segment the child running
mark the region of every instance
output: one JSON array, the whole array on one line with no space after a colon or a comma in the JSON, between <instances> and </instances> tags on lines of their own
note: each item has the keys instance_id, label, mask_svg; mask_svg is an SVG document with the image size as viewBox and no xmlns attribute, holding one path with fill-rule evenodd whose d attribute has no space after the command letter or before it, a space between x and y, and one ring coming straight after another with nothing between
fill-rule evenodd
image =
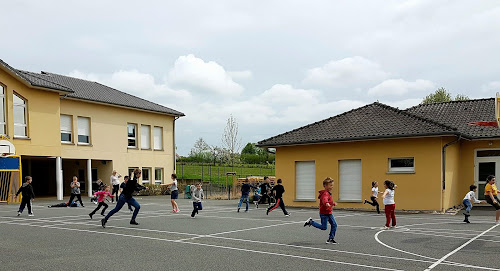
<instances>
[{"instance_id":1,"label":"child running","mask_svg":"<svg viewBox=\"0 0 500 271\"><path fill-rule=\"evenodd\" d=\"M282 180L280 179L277 180L277 185L272 188L271 192L271 194L274 190L275 192L276 203L272 206L268 208L267 207L266 215L268 215L268 214L279 206L282 210L285 216L288 217L290 216L290 213L286 211L284 202L282 198L282 196L285 191L285 190L282 184Z\"/></svg>"},{"instance_id":2,"label":"child running","mask_svg":"<svg viewBox=\"0 0 500 271\"><path fill-rule=\"evenodd\" d=\"M203 197L204 199L204 195L201 183L197 183L196 186L196 188L192 191L193 209L191 216L191 218L195 218L195 214L198 214L199 210L202 210L202 203L201 201Z\"/></svg>"},{"instance_id":3,"label":"child running","mask_svg":"<svg viewBox=\"0 0 500 271\"><path fill-rule=\"evenodd\" d=\"M26 205L27 205L28 211L28 216L34 216L33 212L32 211L32 207L31 202L35 197L32 185L31 186L32 178L33 177L27 176L26 175L24 184L21 186L15 195L15 200L19 194L22 193L22 198L20 206L18 212L17 216L21 215Z\"/></svg>"},{"instance_id":4,"label":"child running","mask_svg":"<svg viewBox=\"0 0 500 271\"><path fill-rule=\"evenodd\" d=\"M395 208L394 193L394 189L398 187L392 181L388 180L387 179L384 183L384 188L386 189L382 196L384 205L385 205L386 224L385 225L382 229L386 229L395 228L396 226ZM392 225L390 228L391 218L392 220Z\"/></svg>"},{"instance_id":5,"label":"child running","mask_svg":"<svg viewBox=\"0 0 500 271\"><path fill-rule=\"evenodd\" d=\"M247 183L249 182L248 178L246 178L241 188L241 197L238 205L237 212L240 212L240 209L243 202L245 199L246 207L245 212L248 212L249 208L249 195L251 188L256 189L256 187Z\"/></svg>"},{"instance_id":6,"label":"child running","mask_svg":"<svg viewBox=\"0 0 500 271\"><path fill-rule=\"evenodd\" d=\"M104 206L103 210L101 211L101 215L104 216L104 213L108 206L105 202L105 200L106 196L110 196L112 199L114 196L115 195L111 195L109 191L109 185L105 185L104 191L99 191L94 193L94 196L98 196L97 203L98 201L98 205L89 215L92 220L93 215L103 206Z\"/></svg>"},{"instance_id":7,"label":"child running","mask_svg":"<svg viewBox=\"0 0 500 271\"><path fill-rule=\"evenodd\" d=\"M171 174L172 183L164 184L161 185L170 186L171 196L171 204L173 209L172 209L171 213L177 213L180 211L176 202L176 199L178 199L178 185L177 176L174 172L174 174Z\"/></svg>"},{"instance_id":8,"label":"child running","mask_svg":"<svg viewBox=\"0 0 500 271\"><path fill-rule=\"evenodd\" d=\"M465 217L464 222L469 223L471 222L468 219L470 215L470 210L471 212L472 206L471 201L474 201L474 203L481 203L481 201L476 199L475 193L477 188L478 187L474 185L470 185L470 190L466 195L463 200L463 203L466 208L466 209L463 214L464 214Z\"/></svg>"},{"instance_id":9,"label":"child running","mask_svg":"<svg viewBox=\"0 0 500 271\"><path fill-rule=\"evenodd\" d=\"M334 181L328 176L323 182L324 190L319 191L320 206L319 209L321 221L321 224L314 221L311 217L304 223L304 227L313 225L314 227L322 230L326 230L328 226L327 223L331 224L331 229L328 240L325 242L328 244L338 244L334 239L336 234L337 224L335 219L332 213L332 209L336 204L332 198L331 192L333 189L333 185Z\"/></svg>"},{"instance_id":10,"label":"child running","mask_svg":"<svg viewBox=\"0 0 500 271\"><path fill-rule=\"evenodd\" d=\"M138 179L141 177L142 173L140 169L134 169L134 177L132 180L128 180L127 184L124 189L122 194L120 195L117 203L114 209L109 212L106 217L101 220L101 224L104 229L109 218L121 209L126 202L134 206L134 212L130 221L130 225L140 225L135 220L137 216L140 209L140 205L133 197L133 192L138 191L148 188L138 184Z\"/></svg>"},{"instance_id":11,"label":"child running","mask_svg":"<svg viewBox=\"0 0 500 271\"><path fill-rule=\"evenodd\" d=\"M379 205L378 201L377 200L379 192L378 186L378 182L377 181L373 181L372 184L371 195L370 199L372 200L370 201L364 200L364 204L368 203L369 204L376 207L376 210L378 214L380 214Z\"/></svg>"},{"instance_id":12,"label":"child running","mask_svg":"<svg viewBox=\"0 0 500 271\"><path fill-rule=\"evenodd\" d=\"M495 184L495 176L491 175L490 174L487 178L487 183L485 187L485 191L484 193L486 202L493 206L496 210L496 223L499 224L500 222L500 205L499 200L497 196L498 192L499 192Z\"/></svg>"}]
</instances>

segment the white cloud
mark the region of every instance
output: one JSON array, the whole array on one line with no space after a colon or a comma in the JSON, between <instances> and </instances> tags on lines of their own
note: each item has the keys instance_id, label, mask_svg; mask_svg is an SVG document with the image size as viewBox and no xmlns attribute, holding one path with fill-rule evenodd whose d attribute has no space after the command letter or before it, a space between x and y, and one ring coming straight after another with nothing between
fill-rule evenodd
<instances>
[{"instance_id":1,"label":"white cloud","mask_svg":"<svg viewBox=\"0 0 500 271\"><path fill-rule=\"evenodd\" d=\"M492 97L493 95L494 97L495 93L500 92L500 81L493 81L486 84L482 85L481 90L481 92L488 94L491 94Z\"/></svg>"},{"instance_id":2,"label":"white cloud","mask_svg":"<svg viewBox=\"0 0 500 271\"><path fill-rule=\"evenodd\" d=\"M431 91L435 89L435 84L429 80L425 80L419 79L413 82L406 81L402 79L389 79L373 87L368 90L368 95L373 96L400 96L408 94L419 93Z\"/></svg>"},{"instance_id":3,"label":"white cloud","mask_svg":"<svg viewBox=\"0 0 500 271\"><path fill-rule=\"evenodd\" d=\"M200 88L219 94L233 96L237 96L243 92L244 88L233 81L230 75L222 66L217 63L212 61L206 62L202 59L198 58L191 54L185 56L181 56L176 60L173 68L169 72L168 77L168 81L174 84L188 85L189 86Z\"/></svg>"},{"instance_id":4,"label":"white cloud","mask_svg":"<svg viewBox=\"0 0 500 271\"><path fill-rule=\"evenodd\" d=\"M318 67L308 70L306 77L303 82L306 84L321 86L336 86L356 84L359 85L368 82L373 82L383 80L389 77L391 74L383 70L379 64L360 56L356 56L347 58L339 60L331 61L321 67Z\"/></svg>"},{"instance_id":5,"label":"white cloud","mask_svg":"<svg viewBox=\"0 0 500 271\"><path fill-rule=\"evenodd\" d=\"M250 79L253 77L253 73L251 71L247 70L243 71L228 71L229 76L234 79L237 80L245 80Z\"/></svg>"}]
</instances>

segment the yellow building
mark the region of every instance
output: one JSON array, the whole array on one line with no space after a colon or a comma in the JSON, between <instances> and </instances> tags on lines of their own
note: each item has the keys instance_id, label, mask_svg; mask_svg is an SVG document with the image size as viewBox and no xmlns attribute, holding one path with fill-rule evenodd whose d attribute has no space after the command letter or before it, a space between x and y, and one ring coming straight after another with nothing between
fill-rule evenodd
<instances>
[{"instance_id":1,"label":"yellow building","mask_svg":"<svg viewBox=\"0 0 500 271\"><path fill-rule=\"evenodd\" d=\"M363 204L364 199L370 199L372 181L378 181L380 191L384 191L383 184L384 180L392 180L398 185L395 198L397 209L416 210L445 210L461 203L471 184L477 185L479 198L483 197L486 176L500 173L500 131L499 127L469 126L468 123L479 121L495 121L495 98L420 105L405 110L401 110L376 102L259 142L260 147L276 148L276 177L282 179L286 190L283 201L292 206L318 206L317 191L322 190L322 182L326 176L332 177L335 181L333 196L339 207L350 208L373 208ZM382 200L379 195L379 201L382 206Z\"/></svg>"},{"instance_id":2,"label":"yellow building","mask_svg":"<svg viewBox=\"0 0 500 271\"><path fill-rule=\"evenodd\" d=\"M15 69L0 59L0 134L8 136L15 147L17 155L21 155L23 176L29 175L33 177L33 185L37 196L57 196L58 200L69 193L72 176L78 176L83 193L91 195L91 185L99 178L108 184L113 170L124 176L136 168L142 169L142 182L151 184L167 182L171 173L175 172L175 120L184 115L183 113L125 93L98 83L46 72L34 73Z\"/></svg>"}]
</instances>

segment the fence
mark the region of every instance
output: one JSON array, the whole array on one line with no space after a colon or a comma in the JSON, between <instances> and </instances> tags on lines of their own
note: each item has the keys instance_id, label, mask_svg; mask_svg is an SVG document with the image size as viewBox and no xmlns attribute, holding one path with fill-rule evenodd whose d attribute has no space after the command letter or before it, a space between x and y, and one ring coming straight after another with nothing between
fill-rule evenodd
<instances>
[{"instance_id":1,"label":"fence","mask_svg":"<svg viewBox=\"0 0 500 271\"><path fill-rule=\"evenodd\" d=\"M177 179L181 181L184 184L193 184L200 181L203 182L206 193L211 196L213 192L219 194L227 193L226 180L226 173L231 172L235 173L234 177L229 175L228 180L228 184L231 188L233 184L233 179L244 178L250 176L275 176L275 165L250 164L228 165L213 164L191 163L178 162L176 167Z\"/></svg>"}]
</instances>

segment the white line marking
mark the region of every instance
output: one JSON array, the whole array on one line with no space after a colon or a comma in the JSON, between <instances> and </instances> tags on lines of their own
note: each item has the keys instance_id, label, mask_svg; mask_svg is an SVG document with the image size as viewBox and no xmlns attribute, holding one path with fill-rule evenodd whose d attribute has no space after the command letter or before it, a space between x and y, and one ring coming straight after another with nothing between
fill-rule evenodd
<instances>
[{"instance_id":1,"label":"white line marking","mask_svg":"<svg viewBox=\"0 0 500 271\"><path fill-rule=\"evenodd\" d=\"M468 241L454 250L444 256L437 261L426 269L424 270L427 271L432 269L441 263L446 259L466 246L478 238L497 227L500 224L495 224L495 225L491 227L485 231L473 238Z\"/></svg>"}]
</instances>

